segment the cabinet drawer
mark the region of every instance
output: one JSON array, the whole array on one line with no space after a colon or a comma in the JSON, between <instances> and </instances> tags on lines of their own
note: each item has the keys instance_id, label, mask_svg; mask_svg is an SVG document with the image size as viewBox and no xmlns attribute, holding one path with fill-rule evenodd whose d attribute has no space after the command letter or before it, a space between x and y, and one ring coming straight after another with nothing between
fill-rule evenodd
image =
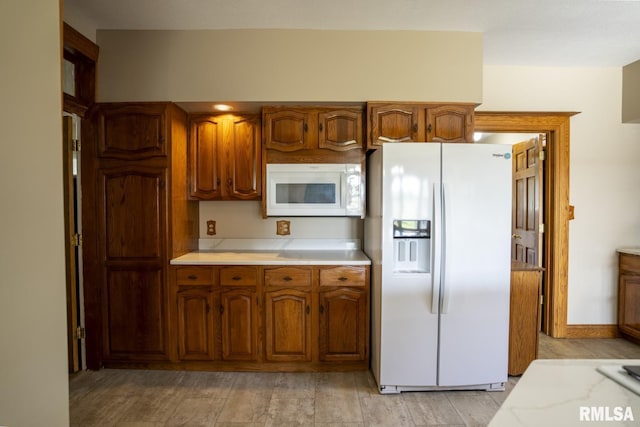
<instances>
[{"instance_id":1,"label":"cabinet drawer","mask_svg":"<svg viewBox=\"0 0 640 427\"><path fill-rule=\"evenodd\" d=\"M365 286L366 268L363 266L340 266L342 267L337 267L322 269L320 271L320 286L356 286L363 287Z\"/></svg>"},{"instance_id":2,"label":"cabinet drawer","mask_svg":"<svg viewBox=\"0 0 640 427\"><path fill-rule=\"evenodd\" d=\"M214 269L205 267L182 267L176 269L176 278L178 284L206 284L210 285L214 283Z\"/></svg>"},{"instance_id":3,"label":"cabinet drawer","mask_svg":"<svg viewBox=\"0 0 640 427\"><path fill-rule=\"evenodd\" d=\"M274 268L265 270L264 275L264 282L265 286L311 286L311 269L290 267L283 267L281 268Z\"/></svg>"},{"instance_id":4,"label":"cabinet drawer","mask_svg":"<svg viewBox=\"0 0 640 427\"><path fill-rule=\"evenodd\" d=\"M620 254L619 263L620 261L620 273L627 274L635 274L640 275L640 256L633 255L627 254Z\"/></svg>"},{"instance_id":5,"label":"cabinet drawer","mask_svg":"<svg viewBox=\"0 0 640 427\"><path fill-rule=\"evenodd\" d=\"M258 281L257 278L257 268L253 267L224 267L220 269L220 286L256 286Z\"/></svg>"}]
</instances>

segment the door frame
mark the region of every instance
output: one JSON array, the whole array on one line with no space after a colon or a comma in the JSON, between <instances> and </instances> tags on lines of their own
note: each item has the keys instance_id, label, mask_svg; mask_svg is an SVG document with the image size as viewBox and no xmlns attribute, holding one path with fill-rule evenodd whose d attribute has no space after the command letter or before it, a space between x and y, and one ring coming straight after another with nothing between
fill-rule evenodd
<instances>
[{"instance_id":1,"label":"door frame","mask_svg":"<svg viewBox=\"0 0 640 427\"><path fill-rule=\"evenodd\" d=\"M544 187L546 202L544 217L545 226L544 243L544 273L546 323L544 332L554 338L567 337L567 327L569 224L572 210L569 203L570 118L578 112L504 112L476 111L474 130L479 132L546 133L548 137L546 152L546 166L544 170Z\"/></svg>"}]
</instances>

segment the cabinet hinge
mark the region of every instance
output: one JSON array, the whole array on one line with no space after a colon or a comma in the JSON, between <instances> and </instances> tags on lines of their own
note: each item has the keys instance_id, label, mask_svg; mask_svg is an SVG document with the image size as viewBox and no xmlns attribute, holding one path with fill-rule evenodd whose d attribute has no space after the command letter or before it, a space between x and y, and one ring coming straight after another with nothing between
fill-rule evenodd
<instances>
[{"instance_id":1,"label":"cabinet hinge","mask_svg":"<svg viewBox=\"0 0 640 427\"><path fill-rule=\"evenodd\" d=\"M77 326L74 336L74 339L86 339L86 332L84 327Z\"/></svg>"},{"instance_id":2,"label":"cabinet hinge","mask_svg":"<svg viewBox=\"0 0 640 427\"><path fill-rule=\"evenodd\" d=\"M544 150L540 150L539 155L539 159L543 161L546 160L546 151Z\"/></svg>"},{"instance_id":3,"label":"cabinet hinge","mask_svg":"<svg viewBox=\"0 0 640 427\"><path fill-rule=\"evenodd\" d=\"M78 139L73 139L72 142L72 151L78 152L81 151L81 141Z\"/></svg>"},{"instance_id":4,"label":"cabinet hinge","mask_svg":"<svg viewBox=\"0 0 640 427\"><path fill-rule=\"evenodd\" d=\"M73 246L78 247L82 246L82 235L77 233L74 233L71 238L71 242Z\"/></svg>"}]
</instances>

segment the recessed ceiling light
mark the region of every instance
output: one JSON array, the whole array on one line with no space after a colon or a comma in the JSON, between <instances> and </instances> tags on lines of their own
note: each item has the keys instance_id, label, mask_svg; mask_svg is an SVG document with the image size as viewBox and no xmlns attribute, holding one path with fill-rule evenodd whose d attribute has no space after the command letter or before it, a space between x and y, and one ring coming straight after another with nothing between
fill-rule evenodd
<instances>
[{"instance_id":1,"label":"recessed ceiling light","mask_svg":"<svg viewBox=\"0 0 640 427\"><path fill-rule=\"evenodd\" d=\"M230 111L233 109L230 105L224 104L215 104L213 108L219 111Z\"/></svg>"}]
</instances>

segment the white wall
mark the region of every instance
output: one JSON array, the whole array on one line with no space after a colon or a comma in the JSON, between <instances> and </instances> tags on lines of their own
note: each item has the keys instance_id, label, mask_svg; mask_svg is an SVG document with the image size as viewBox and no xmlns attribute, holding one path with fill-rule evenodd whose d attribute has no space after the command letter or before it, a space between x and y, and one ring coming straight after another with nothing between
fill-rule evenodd
<instances>
[{"instance_id":1,"label":"white wall","mask_svg":"<svg viewBox=\"0 0 640 427\"><path fill-rule=\"evenodd\" d=\"M417 100L482 102L482 37L481 33L403 31L244 30L160 31L135 31L97 30L97 41L100 48L100 59L98 65L98 100L103 101L240 101L301 102L305 101L352 102L371 100Z\"/></svg>"},{"instance_id":2,"label":"white wall","mask_svg":"<svg viewBox=\"0 0 640 427\"><path fill-rule=\"evenodd\" d=\"M259 238L264 239L283 238L287 239L292 238L362 239L362 222L360 218L329 217L321 218L299 217L275 218L277 217L262 218L261 201L203 201L199 203L200 225L200 238ZM277 236L276 231L276 221L282 219L289 220L291 234L287 236ZM207 220L215 220L217 235L213 236L206 236L206 224Z\"/></svg>"},{"instance_id":3,"label":"white wall","mask_svg":"<svg viewBox=\"0 0 640 427\"><path fill-rule=\"evenodd\" d=\"M622 68L571 68L503 66L484 66L484 101L479 110L508 111L575 111L581 113L571 118L570 203L575 206L575 220L570 222L569 259L568 324L615 324L617 312L617 261L616 248L624 246L640 246L640 125L621 124Z\"/></svg>"},{"instance_id":4,"label":"white wall","mask_svg":"<svg viewBox=\"0 0 640 427\"><path fill-rule=\"evenodd\" d=\"M2 63L0 85L0 121L2 153L0 157L0 341L0 426L67 426L69 422L66 335L66 319L61 127L61 46L59 1L47 0L1 0L0 5L0 56Z\"/></svg>"}]
</instances>

